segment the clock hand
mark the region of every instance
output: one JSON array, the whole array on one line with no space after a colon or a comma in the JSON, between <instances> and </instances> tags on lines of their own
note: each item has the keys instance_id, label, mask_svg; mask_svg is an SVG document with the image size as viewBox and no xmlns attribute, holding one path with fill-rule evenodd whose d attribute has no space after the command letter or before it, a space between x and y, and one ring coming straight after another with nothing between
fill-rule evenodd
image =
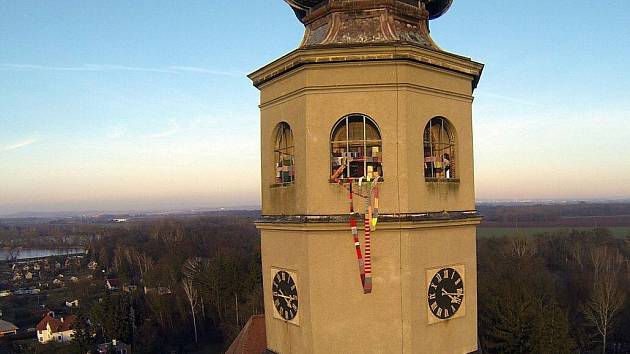
<instances>
[{"instance_id":1,"label":"clock hand","mask_svg":"<svg viewBox=\"0 0 630 354\"><path fill-rule=\"evenodd\" d=\"M447 296L451 299L451 303L461 303L461 297L459 296L463 296L463 293L452 293L446 292L443 288L442 290L442 295L446 295Z\"/></svg>"},{"instance_id":2,"label":"clock hand","mask_svg":"<svg viewBox=\"0 0 630 354\"><path fill-rule=\"evenodd\" d=\"M460 292L456 293L451 293L447 292L444 290L442 290L442 295L450 295L459 297L464 295Z\"/></svg>"},{"instance_id":3,"label":"clock hand","mask_svg":"<svg viewBox=\"0 0 630 354\"><path fill-rule=\"evenodd\" d=\"M284 298L288 306L291 306L291 301L293 300L291 296L285 296L281 290L282 289L278 289L281 295L278 295Z\"/></svg>"}]
</instances>

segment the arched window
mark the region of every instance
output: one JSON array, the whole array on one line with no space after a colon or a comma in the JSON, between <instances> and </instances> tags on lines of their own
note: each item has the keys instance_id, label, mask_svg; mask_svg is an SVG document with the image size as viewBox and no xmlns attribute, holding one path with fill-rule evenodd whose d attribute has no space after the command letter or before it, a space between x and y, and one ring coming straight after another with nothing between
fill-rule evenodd
<instances>
[{"instance_id":1,"label":"arched window","mask_svg":"<svg viewBox=\"0 0 630 354\"><path fill-rule=\"evenodd\" d=\"M424 168L425 178L430 179L456 179L456 148L455 136L450 124L447 119L440 117L435 117L430 120L424 131Z\"/></svg>"},{"instance_id":2,"label":"arched window","mask_svg":"<svg viewBox=\"0 0 630 354\"><path fill-rule=\"evenodd\" d=\"M360 114L351 114L338 121L333 128L331 138L331 174L334 174L343 165L345 168L339 177L347 179L364 177L372 179L378 176L383 176L382 165L382 144L380 132L375 122L367 116Z\"/></svg>"},{"instance_id":3,"label":"arched window","mask_svg":"<svg viewBox=\"0 0 630 354\"><path fill-rule=\"evenodd\" d=\"M288 123L282 122L277 125L276 129L274 149L275 167L276 174L275 175L275 184L289 184L293 183L295 179L294 156L294 144L292 131Z\"/></svg>"}]
</instances>

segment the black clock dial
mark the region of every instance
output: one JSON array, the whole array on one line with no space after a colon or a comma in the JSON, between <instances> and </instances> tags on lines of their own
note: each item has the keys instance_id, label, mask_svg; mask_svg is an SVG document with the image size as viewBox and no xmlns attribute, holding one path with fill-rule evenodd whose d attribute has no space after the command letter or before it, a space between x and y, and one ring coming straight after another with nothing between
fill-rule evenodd
<instances>
[{"instance_id":1,"label":"black clock dial","mask_svg":"<svg viewBox=\"0 0 630 354\"><path fill-rule=\"evenodd\" d=\"M445 319L452 317L459 309L464 299L464 286L462 277L454 268L443 268L434 275L428 288L428 303L430 311L438 318Z\"/></svg>"},{"instance_id":2,"label":"black clock dial","mask_svg":"<svg viewBox=\"0 0 630 354\"><path fill-rule=\"evenodd\" d=\"M274 305L279 315L286 320L290 320L294 319L298 311L298 294L295 282L288 272L284 271L278 271L272 280L272 292Z\"/></svg>"}]
</instances>

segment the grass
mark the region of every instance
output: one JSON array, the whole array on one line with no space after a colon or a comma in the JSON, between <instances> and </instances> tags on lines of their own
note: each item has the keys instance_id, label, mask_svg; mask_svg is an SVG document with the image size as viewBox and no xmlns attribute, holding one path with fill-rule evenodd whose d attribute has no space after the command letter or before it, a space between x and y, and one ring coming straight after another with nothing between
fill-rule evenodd
<instances>
[{"instance_id":1,"label":"grass","mask_svg":"<svg viewBox=\"0 0 630 354\"><path fill-rule=\"evenodd\" d=\"M481 238L493 237L512 236L517 234L532 235L540 234L549 232L568 231L573 230L586 231L591 230L594 228L586 227L543 227L521 228L489 228L479 227L477 230L477 236ZM607 229L611 232L612 236L622 238L630 234L630 227L608 227Z\"/></svg>"}]
</instances>

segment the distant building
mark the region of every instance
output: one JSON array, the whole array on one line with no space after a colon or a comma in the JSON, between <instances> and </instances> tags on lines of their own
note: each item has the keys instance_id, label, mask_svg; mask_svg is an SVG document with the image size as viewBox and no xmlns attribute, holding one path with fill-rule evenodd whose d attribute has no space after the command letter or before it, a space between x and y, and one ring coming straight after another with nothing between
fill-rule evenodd
<instances>
[{"instance_id":1,"label":"distant building","mask_svg":"<svg viewBox=\"0 0 630 354\"><path fill-rule=\"evenodd\" d=\"M129 284L131 285L124 285L123 287L123 291L128 292L133 292L137 291L137 285L133 285Z\"/></svg>"},{"instance_id":2,"label":"distant building","mask_svg":"<svg viewBox=\"0 0 630 354\"><path fill-rule=\"evenodd\" d=\"M106 279L106 286L108 290L118 290L119 288L119 280L117 279Z\"/></svg>"},{"instance_id":3,"label":"distant building","mask_svg":"<svg viewBox=\"0 0 630 354\"><path fill-rule=\"evenodd\" d=\"M17 332L18 327L16 326L12 323L7 321L1 320L0 321L0 337L8 336L9 335L16 334Z\"/></svg>"},{"instance_id":4,"label":"distant building","mask_svg":"<svg viewBox=\"0 0 630 354\"><path fill-rule=\"evenodd\" d=\"M32 287L30 288L22 288L15 291L14 292L15 295L35 295L41 293L41 290L37 288Z\"/></svg>"},{"instance_id":5,"label":"distant building","mask_svg":"<svg viewBox=\"0 0 630 354\"><path fill-rule=\"evenodd\" d=\"M43 343L47 343L52 341L59 342L65 342L72 341L75 330L71 328L77 320L76 316L72 315L65 318L62 317L58 319L48 314L36 325L38 342Z\"/></svg>"},{"instance_id":6,"label":"distant building","mask_svg":"<svg viewBox=\"0 0 630 354\"><path fill-rule=\"evenodd\" d=\"M113 339L112 342L100 344L97 349L97 354L106 354L110 353L121 354L131 354L131 346L115 339Z\"/></svg>"},{"instance_id":7,"label":"distant building","mask_svg":"<svg viewBox=\"0 0 630 354\"><path fill-rule=\"evenodd\" d=\"M144 293L147 294L152 294L165 295L170 294L173 292L169 289L171 288L159 286L160 287L146 287L145 285L144 289Z\"/></svg>"},{"instance_id":8,"label":"distant building","mask_svg":"<svg viewBox=\"0 0 630 354\"><path fill-rule=\"evenodd\" d=\"M66 301L65 303L66 307L74 308L79 307L79 301L80 300L76 299L72 301Z\"/></svg>"},{"instance_id":9,"label":"distant building","mask_svg":"<svg viewBox=\"0 0 630 354\"><path fill-rule=\"evenodd\" d=\"M91 270L96 270L98 266L98 263L95 261L93 260L89 262L87 267Z\"/></svg>"}]
</instances>

